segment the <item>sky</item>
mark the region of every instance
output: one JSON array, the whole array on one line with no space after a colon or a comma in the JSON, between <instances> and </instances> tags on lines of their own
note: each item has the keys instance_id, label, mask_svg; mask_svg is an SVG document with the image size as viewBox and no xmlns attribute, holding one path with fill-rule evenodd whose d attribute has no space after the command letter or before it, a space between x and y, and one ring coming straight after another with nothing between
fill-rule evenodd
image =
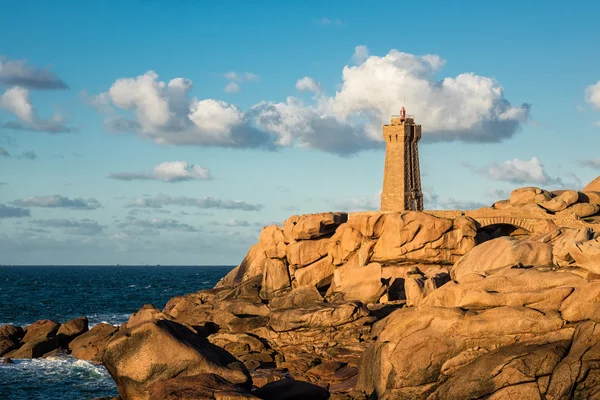
<instances>
[{"instance_id":1,"label":"sky","mask_svg":"<svg viewBox=\"0 0 600 400\"><path fill-rule=\"evenodd\" d=\"M240 1L35 1L3 2L0 29L0 264L27 265L149 264L174 265L238 265L265 225L280 223L291 215L329 211L378 210L385 152L380 129L404 105L423 129L419 152L426 209L471 209L491 205L517 187L535 186L547 189L580 189L600 174L600 54L598 50L600 3L594 1L566 2L398 1Z\"/></svg>"}]
</instances>

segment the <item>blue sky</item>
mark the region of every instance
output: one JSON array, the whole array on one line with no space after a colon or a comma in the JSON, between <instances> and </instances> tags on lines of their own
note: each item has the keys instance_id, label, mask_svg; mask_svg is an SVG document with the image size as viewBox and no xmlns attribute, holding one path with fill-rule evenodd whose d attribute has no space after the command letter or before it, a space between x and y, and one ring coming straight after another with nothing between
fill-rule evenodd
<instances>
[{"instance_id":1,"label":"blue sky","mask_svg":"<svg viewBox=\"0 0 600 400\"><path fill-rule=\"evenodd\" d=\"M360 1L246 2L146 1L50 2L27 1L3 3L0 30L0 264L237 264L257 237L261 227L300 213L378 208L384 152L380 137L381 127L404 103L424 129L420 147L422 178L427 208L474 208L493 203L517 187L532 185L548 189L581 188L599 174L600 84L597 17L600 4L585 0L566 7L565 2L382 1L367 5Z\"/></svg>"}]
</instances>

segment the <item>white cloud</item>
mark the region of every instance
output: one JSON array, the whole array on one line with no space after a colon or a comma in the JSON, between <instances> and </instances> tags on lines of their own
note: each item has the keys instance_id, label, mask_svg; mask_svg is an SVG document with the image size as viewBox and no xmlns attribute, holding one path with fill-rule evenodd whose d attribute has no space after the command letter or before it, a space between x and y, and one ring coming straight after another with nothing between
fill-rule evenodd
<instances>
[{"instance_id":1,"label":"white cloud","mask_svg":"<svg viewBox=\"0 0 600 400\"><path fill-rule=\"evenodd\" d=\"M374 193L369 196L360 197L356 197L345 199L328 200L333 206L336 211L355 212L365 211L380 210L381 196L382 191L381 190L376 193Z\"/></svg>"},{"instance_id":2,"label":"white cloud","mask_svg":"<svg viewBox=\"0 0 600 400\"><path fill-rule=\"evenodd\" d=\"M322 92L323 89L321 85L312 78L308 77L305 77L297 81L295 86L297 90L302 91L306 91L311 92L318 93Z\"/></svg>"},{"instance_id":3,"label":"white cloud","mask_svg":"<svg viewBox=\"0 0 600 400\"><path fill-rule=\"evenodd\" d=\"M238 83L234 82L229 82L225 87L225 92L230 93L236 93L240 91L240 87Z\"/></svg>"},{"instance_id":4,"label":"white cloud","mask_svg":"<svg viewBox=\"0 0 600 400\"><path fill-rule=\"evenodd\" d=\"M99 95L109 99L112 106L132 112L135 118L129 119L121 117L109 116L105 121L105 126L108 130L116 132L135 132L138 136L163 144L219 146L230 147L255 147L267 145L270 139L267 135L251 127L243 113L235 106L224 102L211 99L200 100L188 96L194 83L182 78L176 78L167 83L158 80L158 75L151 70L145 74L134 78L118 79L111 87L107 95L103 93Z\"/></svg>"},{"instance_id":5,"label":"white cloud","mask_svg":"<svg viewBox=\"0 0 600 400\"><path fill-rule=\"evenodd\" d=\"M241 73L233 72L228 72L224 74L223 73L223 77L229 80L234 81L240 82L251 81L257 81L260 79L260 75L248 72Z\"/></svg>"},{"instance_id":6,"label":"white cloud","mask_svg":"<svg viewBox=\"0 0 600 400\"><path fill-rule=\"evenodd\" d=\"M352 59L355 64L358 65L362 64L369 56L369 51L367 47L368 46L360 45L355 47L355 50Z\"/></svg>"},{"instance_id":7,"label":"white cloud","mask_svg":"<svg viewBox=\"0 0 600 400\"><path fill-rule=\"evenodd\" d=\"M138 77L117 80L107 93L112 106L132 112L133 119L112 116L105 121L109 130L135 132L138 136L164 144L236 147L270 147L291 146L306 147L343 155L381 146L381 127L406 102L409 113L415 114L417 122L423 125L423 141L438 141L497 142L510 137L516 133L529 114L529 105L513 106L504 97L502 86L492 78L479 76L469 72L440 80L436 79L445 63L438 55L417 56L393 50L383 57L370 55L360 65L343 67L341 88L331 97L319 91L307 105L297 97L288 97L285 102L260 102L245 112L230 104L212 99L199 100L190 96L193 82L179 77L167 83L158 80L158 75L152 71ZM320 85L308 76L297 81L297 90L316 90ZM367 56L368 48L361 47L358 55ZM228 73L229 79L239 79L239 74Z\"/></svg>"},{"instance_id":8,"label":"white cloud","mask_svg":"<svg viewBox=\"0 0 600 400\"><path fill-rule=\"evenodd\" d=\"M53 73L43 68L36 68L27 64L25 60L13 60L0 58L0 83L12 86L20 86L35 89L66 89L69 87L60 78Z\"/></svg>"},{"instance_id":9,"label":"white cloud","mask_svg":"<svg viewBox=\"0 0 600 400\"><path fill-rule=\"evenodd\" d=\"M85 218L85 219L76 220L72 219L55 219L35 220L31 222L39 227L50 228L55 228L62 229L65 234L84 235L88 236L95 235L102 233L105 227L105 226L99 224L97 221Z\"/></svg>"},{"instance_id":10,"label":"white cloud","mask_svg":"<svg viewBox=\"0 0 600 400\"><path fill-rule=\"evenodd\" d=\"M199 229L188 224L182 223L174 219L161 219L157 218L145 219L140 219L130 216L125 219L125 221L117 223L117 227L123 229L125 233L137 235L153 235L158 234L157 230L174 230L188 232L199 232Z\"/></svg>"},{"instance_id":11,"label":"white cloud","mask_svg":"<svg viewBox=\"0 0 600 400\"><path fill-rule=\"evenodd\" d=\"M0 204L0 218L8 218L29 217L31 212L27 209L18 207L13 207L7 206L3 204Z\"/></svg>"},{"instance_id":12,"label":"white cloud","mask_svg":"<svg viewBox=\"0 0 600 400\"><path fill-rule=\"evenodd\" d=\"M241 220L231 219L227 221L226 225L232 227L246 227L250 226L250 223L248 221L244 220Z\"/></svg>"},{"instance_id":13,"label":"white cloud","mask_svg":"<svg viewBox=\"0 0 600 400\"><path fill-rule=\"evenodd\" d=\"M236 93L241 90L240 83L245 82L253 81L257 81L260 79L260 75L248 72L241 73L233 72L227 72L222 76L231 81L225 86L225 91L228 93Z\"/></svg>"},{"instance_id":14,"label":"white cloud","mask_svg":"<svg viewBox=\"0 0 600 400\"><path fill-rule=\"evenodd\" d=\"M488 197L490 197L494 199L508 199L510 196L511 192L510 190L496 189L489 189L486 193Z\"/></svg>"},{"instance_id":15,"label":"white cloud","mask_svg":"<svg viewBox=\"0 0 600 400\"><path fill-rule=\"evenodd\" d=\"M600 82L599 80L596 84L586 87L585 92L585 98L586 102L592 105L597 108L600 108Z\"/></svg>"},{"instance_id":16,"label":"white cloud","mask_svg":"<svg viewBox=\"0 0 600 400\"><path fill-rule=\"evenodd\" d=\"M501 164L493 164L485 168L475 169L478 172L485 175L493 180L510 182L517 184L563 184L562 180L558 177L550 177L546 172L543 165L537 157L533 157L529 160L521 160L516 158L512 160L508 160ZM474 169L473 167L468 168Z\"/></svg>"},{"instance_id":17,"label":"white cloud","mask_svg":"<svg viewBox=\"0 0 600 400\"><path fill-rule=\"evenodd\" d=\"M158 165L151 171L143 172L139 173L131 172L112 173L108 176L113 179L130 181L135 180L160 180L166 182L179 182L193 180L211 180L211 175L209 170L184 161L174 161L172 162L164 162Z\"/></svg>"},{"instance_id":18,"label":"white cloud","mask_svg":"<svg viewBox=\"0 0 600 400\"><path fill-rule=\"evenodd\" d=\"M5 109L15 115L21 122L11 122L0 124L6 128L20 130L27 130L48 132L52 133L69 132L73 130L65 125L64 119L58 112L46 120L38 116L37 111L30 101L28 89L16 86L9 89L0 96L0 109Z\"/></svg>"},{"instance_id":19,"label":"white cloud","mask_svg":"<svg viewBox=\"0 0 600 400\"><path fill-rule=\"evenodd\" d=\"M85 199L81 198L75 198L71 199L61 195L52 195L50 196L37 196L29 197L13 201L12 204L23 207L61 208L66 208L80 210L93 210L101 207L101 205L96 199L92 198Z\"/></svg>"},{"instance_id":20,"label":"white cloud","mask_svg":"<svg viewBox=\"0 0 600 400\"><path fill-rule=\"evenodd\" d=\"M128 203L127 207L139 207L160 208L164 206L171 206L194 207L204 209L225 209L232 210L234 209L246 211L258 211L265 207L261 204L252 204L238 200L234 200L218 199L210 197L205 197L173 196L162 194L151 197L139 197L134 199Z\"/></svg>"},{"instance_id":21,"label":"white cloud","mask_svg":"<svg viewBox=\"0 0 600 400\"><path fill-rule=\"evenodd\" d=\"M465 200L457 200L453 198L441 198L432 191L427 190L423 190L423 194L424 210L438 209L445 210L462 210L477 209L485 205L481 202ZM381 190L377 193L369 197L359 197L341 201L334 201L333 204L336 210L350 212L356 212L380 210Z\"/></svg>"},{"instance_id":22,"label":"white cloud","mask_svg":"<svg viewBox=\"0 0 600 400\"><path fill-rule=\"evenodd\" d=\"M593 168L600 169L600 156L599 158L582 160L580 163L584 166L587 167Z\"/></svg>"},{"instance_id":23,"label":"white cloud","mask_svg":"<svg viewBox=\"0 0 600 400\"><path fill-rule=\"evenodd\" d=\"M433 191L429 190L423 190L423 194L424 210L474 210L486 206L485 204L477 201L467 200L458 200L452 197L448 198L442 198Z\"/></svg>"},{"instance_id":24,"label":"white cloud","mask_svg":"<svg viewBox=\"0 0 600 400\"><path fill-rule=\"evenodd\" d=\"M460 139L466 141L497 141L513 135L520 123L528 117L528 106L513 107L503 97L503 89L495 80L470 73L465 73L437 81L434 74L439 73L446 61L435 55L417 56L393 50L383 57L370 56L360 65L352 67L344 67L342 89L332 98L325 99L331 110L338 118L346 121L357 115L362 115L371 121L366 127L366 134L373 139L381 137L381 122L387 122L392 114L396 114L405 101L409 112L416 116L416 121L424 126L423 136L424 140L437 141Z\"/></svg>"}]
</instances>

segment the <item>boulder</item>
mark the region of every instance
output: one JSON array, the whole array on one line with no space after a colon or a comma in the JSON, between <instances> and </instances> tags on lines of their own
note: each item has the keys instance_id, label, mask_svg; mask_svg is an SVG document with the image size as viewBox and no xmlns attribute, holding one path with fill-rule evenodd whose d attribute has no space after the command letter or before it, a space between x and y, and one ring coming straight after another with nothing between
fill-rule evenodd
<instances>
[{"instance_id":1,"label":"boulder","mask_svg":"<svg viewBox=\"0 0 600 400\"><path fill-rule=\"evenodd\" d=\"M182 296L178 296L171 298L164 308L163 313L173 318L180 323L192 326L202 326L208 322L212 322L213 318L214 306L211 304L207 304L202 301L202 295L198 293L192 293ZM262 280L262 277L258 276L257 278Z\"/></svg>"},{"instance_id":2,"label":"boulder","mask_svg":"<svg viewBox=\"0 0 600 400\"><path fill-rule=\"evenodd\" d=\"M458 260L454 266L450 268L450 272L452 279L459 282L471 274L487 275L492 274L502 269L511 267L520 264L525 266L544 267L548 267L552 266L552 245L548 243L542 243L537 241L521 240L510 237L500 237L480 244L468 253Z\"/></svg>"},{"instance_id":3,"label":"boulder","mask_svg":"<svg viewBox=\"0 0 600 400\"><path fill-rule=\"evenodd\" d=\"M545 190L535 187L522 187L524 188L519 188L512 191L509 200L510 204L514 206L517 205L522 205L530 203L538 204L547 201L551 200L552 194Z\"/></svg>"},{"instance_id":4,"label":"boulder","mask_svg":"<svg viewBox=\"0 0 600 400\"><path fill-rule=\"evenodd\" d=\"M269 318L265 316L251 316L247 315L241 316L237 316L228 311L218 310L212 316L212 320L216 325L218 329L214 331L239 332L248 332L268 324Z\"/></svg>"},{"instance_id":5,"label":"boulder","mask_svg":"<svg viewBox=\"0 0 600 400\"><path fill-rule=\"evenodd\" d=\"M435 388L434 392L427 397L432 400L455 400L485 398L491 395L497 399L541 399L542 397L536 380L542 377L550 375L563 357L567 354L570 344L569 339L545 344L516 344L504 347L482 355L450 376L444 383ZM508 386L513 387L510 392L506 390ZM517 397L502 397L510 395Z\"/></svg>"},{"instance_id":6,"label":"boulder","mask_svg":"<svg viewBox=\"0 0 600 400\"><path fill-rule=\"evenodd\" d=\"M599 176L593 180L589 183L583 188L583 192L600 192L600 176Z\"/></svg>"},{"instance_id":7,"label":"boulder","mask_svg":"<svg viewBox=\"0 0 600 400\"><path fill-rule=\"evenodd\" d=\"M286 248L286 256L289 264L297 268L301 268L313 263L326 256L328 251L328 245L330 241L327 237L326 239L310 240L306 240L290 243Z\"/></svg>"},{"instance_id":8,"label":"boulder","mask_svg":"<svg viewBox=\"0 0 600 400\"><path fill-rule=\"evenodd\" d=\"M576 266L587 270L596 274L600 274L600 236L595 238L594 232L590 228L578 229L574 229L562 228L554 232L553 237L544 238L553 245L553 262L557 265L563 267L571 267Z\"/></svg>"},{"instance_id":9,"label":"boulder","mask_svg":"<svg viewBox=\"0 0 600 400\"><path fill-rule=\"evenodd\" d=\"M354 216L349 217L347 224L349 226L361 233L365 238L374 239L378 238L381 234L383 226L387 213L374 212L370 214L361 214Z\"/></svg>"},{"instance_id":10,"label":"boulder","mask_svg":"<svg viewBox=\"0 0 600 400\"><path fill-rule=\"evenodd\" d=\"M68 350L67 350L63 348L58 348L56 349L44 354L41 359L60 360L66 360L71 359L71 357Z\"/></svg>"},{"instance_id":11,"label":"boulder","mask_svg":"<svg viewBox=\"0 0 600 400\"><path fill-rule=\"evenodd\" d=\"M361 359L357 388L369 394L375 393L378 398L407 398L424 399L441 377L443 368L446 363L468 350L476 356L504 346L510 345L523 339L553 333L558 340L568 340L573 330L560 331L564 324L557 312L541 312L523 307L499 307L476 313L455 308L421 307L415 308L406 308L395 311L374 325L372 334L378 340L370 346ZM473 361L473 356L463 357L454 370Z\"/></svg>"},{"instance_id":12,"label":"boulder","mask_svg":"<svg viewBox=\"0 0 600 400\"><path fill-rule=\"evenodd\" d=\"M17 348L18 344L18 342L10 340L0 338L0 357L4 355Z\"/></svg>"},{"instance_id":13,"label":"boulder","mask_svg":"<svg viewBox=\"0 0 600 400\"><path fill-rule=\"evenodd\" d=\"M96 363L100 363L107 343L112 336L117 332L118 328L112 325L104 323L99 323L85 333L77 337L69 343L69 348L73 356L79 359L90 361Z\"/></svg>"},{"instance_id":14,"label":"boulder","mask_svg":"<svg viewBox=\"0 0 600 400\"><path fill-rule=\"evenodd\" d=\"M268 300L272 298L280 292L291 287L291 282L287 264L284 260L276 259L268 259L264 271L260 293L260 297L265 300Z\"/></svg>"},{"instance_id":15,"label":"boulder","mask_svg":"<svg viewBox=\"0 0 600 400\"><path fill-rule=\"evenodd\" d=\"M512 206L509 200L498 200L500 201L496 201L492 206L492 208L502 210L508 209L513 207Z\"/></svg>"},{"instance_id":16,"label":"boulder","mask_svg":"<svg viewBox=\"0 0 600 400\"><path fill-rule=\"evenodd\" d=\"M108 342L103 358L103 363L117 385L120 395L125 399L150 399L150 386L156 382L202 374L214 374L234 384L238 384L249 390L251 383L251 378L246 368L229 353L200 337L184 326L173 321L160 319L141 323L119 332Z\"/></svg>"},{"instance_id":17,"label":"boulder","mask_svg":"<svg viewBox=\"0 0 600 400\"><path fill-rule=\"evenodd\" d=\"M357 257L353 257L348 263L335 269L331 287L328 296L340 294L345 301L351 301L355 300L360 301L366 304L377 302L385 292L387 287L382 280L382 269L381 264L373 262L365 266L360 264Z\"/></svg>"},{"instance_id":18,"label":"boulder","mask_svg":"<svg viewBox=\"0 0 600 400\"><path fill-rule=\"evenodd\" d=\"M534 203L527 203L525 204L516 205L513 207L518 207L518 210L522 213L531 213L536 214L547 213L547 211L542 207L538 204Z\"/></svg>"},{"instance_id":19,"label":"boulder","mask_svg":"<svg viewBox=\"0 0 600 400\"><path fill-rule=\"evenodd\" d=\"M215 302L214 306L216 310L220 310L227 311L237 316L266 316L269 314L269 310L266 304L251 301L243 298L238 298L240 299L223 300Z\"/></svg>"},{"instance_id":20,"label":"boulder","mask_svg":"<svg viewBox=\"0 0 600 400\"><path fill-rule=\"evenodd\" d=\"M262 276L264 271L267 259L264 248L260 242L250 247L249 251L240 265L235 268L217 283L216 288L231 286L237 286L248 280L258 276Z\"/></svg>"},{"instance_id":21,"label":"boulder","mask_svg":"<svg viewBox=\"0 0 600 400\"><path fill-rule=\"evenodd\" d=\"M425 283L427 278L425 276L416 266L406 274L406 277L404 283L404 288L406 299L406 306L411 307L418 306L421 301L425 296Z\"/></svg>"},{"instance_id":22,"label":"boulder","mask_svg":"<svg viewBox=\"0 0 600 400\"><path fill-rule=\"evenodd\" d=\"M466 253L475 246L476 227L474 221L468 217L461 217L459 221L435 217L425 213L413 211L387 214L383 226L381 235L374 247L371 261L379 262L385 264L403 262L417 262L441 264L453 264L458 258Z\"/></svg>"},{"instance_id":23,"label":"boulder","mask_svg":"<svg viewBox=\"0 0 600 400\"><path fill-rule=\"evenodd\" d=\"M227 288L222 288L219 290L207 290L199 291L200 299L203 303L209 303L211 304L221 300L228 300L235 299L233 300L243 299L258 302L262 301L259 294L263 280L263 276L259 275L246 280L238 286ZM268 259L267 264L270 260L274 262L281 261L283 260Z\"/></svg>"},{"instance_id":24,"label":"boulder","mask_svg":"<svg viewBox=\"0 0 600 400\"><path fill-rule=\"evenodd\" d=\"M252 392L258 398L265 400L302 400L306 399L315 400L326 400L330 398L330 392L319 386L307 382L290 379L282 379L274 382L268 383Z\"/></svg>"},{"instance_id":25,"label":"boulder","mask_svg":"<svg viewBox=\"0 0 600 400\"><path fill-rule=\"evenodd\" d=\"M331 238L329 246L327 250L333 264L336 265L340 265L347 261L351 254L353 254L361 245L364 238L358 229L354 229L350 223L346 223L338 228L335 234Z\"/></svg>"},{"instance_id":26,"label":"boulder","mask_svg":"<svg viewBox=\"0 0 600 400\"><path fill-rule=\"evenodd\" d=\"M578 326L573 337L572 343L567 354L554 369L550 378L546 394L546 398L551 399L566 399L570 398L579 399L589 399L597 397L598 390L600 357L600 325L592 321L587 321Z\"/></svg>"},{"instance_id":27,"label":"boulder","mask_svg":"<svg viewBox=\"0 0 600 400\"><path fill-rule=\"evenodd\" d=\"M561 211L574 204L579 201L579 192L572 190L567 190L562 192L558 195L550 200L538 204L545 209L552 212L557 212Z\"/></svg>"},{"instance_id":28,"label":"boulder","mask_svg":"<svg viewBox=\"0 0 600 400\"><path fill-rule=\"evenodd\" d=\"M574 215L575 217L582 218L588 217L597 214L600 210L600 205L592 203L580 203L570 206L562 212Z\"/></svg>"},{"instance_id":29,"label":"boulder","mask_svg":"<svg viewBox=\"0 0 600 400\"><path fill-rule=\"evenodd\" d=\"M259 398L252 395L248 389L231 383L218 375L211 373L204 373L196 375L172 378L153 382L149 387L148 392L148 400L187 400L196 399L207 400L211 399L220 400L258 400Z\"/></svg>"},{"instance_id":30,"label":"boulder","mask_svg":"<svg viewBox=\"0 0 600 400\"><path fill-rule=\"evenodd\" d=\"M211 343L228 351L236 356L247 354L251 352L261 352L267 349L264 343L259 339L245 333L216 333L207 337L207 340Z\"/></svg>"},{"instance_id":31,"label":"boulder","mask_svg":"<svg viewBox=\"0 0 600 400\"><path fill-rule=\"evenodd\" d=\"M20 340L25 334L22 328L18 326L10 325L4 325L0 327L0 357L9 352L17 348Z\"/></svg>"},{"instance_id":32,"label":"boulder","mask_svg":"<svg viewBox=\"0 0 600 400\"><path fill-rule=\"evenodd\" d=\"M323 258L303 268L301 268L295 271L294 275L296 287L311 285L319 287L325 286L331 282L329 278L333 275L335 267L331 262L329 258Z\"/></svg>"},{"instance_id":33,"label":"boulder","mask_svg":"<svg viewBox=\"0 0 600 400\"><path fill-rule=\"evenodd\" d=\"M22 339L25 334L25 332L21 327L13 325L5 324L0 327L0 339L3 339L13 341L18 341Z\"/></svg>"},{"instance_id":34,"label":"boulder","mask_svg":"<svg viewBox=\"0 0 600 400\"><path fill-rule=\"evenodd\" d=\"M126 328L130 328L138 324L148 321L159 319L171 319L173 318L165 314L157 309L151 304L144 304L142 308L135 313L131 315L126 324Z\"/></svg>"},{"instance_id":35,"label":"boulder","mask_svg":"<svg viewBox=\"0 0 600 400\"><path fill-rule=\"evenodd\" d=\"M570 322L575 322L589 320L600 322L600 281L593 281L579 286L575 290L561 305L560 308L561 315L564 320Z\"/></svg>"},{"instance_id":36,"label":"boulder","mask_svg":"<svg viewBox=\"0 0 600 400\"><path fill-rule=\"evenodd\" d=\"M349 302L345 303L323 303L303 308L272 310L270 318L270 325L271 329L277 332L284 332L304 328L312 328L335 327L355 321L363 317L369 316L369 312L364 305L359 302Z\"/></svg>"},{"instance_id":37,"label":"boulder","mask_svg":"<svg viewBox=\"0 0 600 400\"><path fill-rule=\"evenodd\" d=\"M276 225L271 225L262 229L259 237L259 241L263 248L267 257L272 258L277 258L282 259L286 257L286 245L284 241L284 236L282 228Z\"/></svg>"},{"instance_id":38,"label":"boulder","mask_svg":"<svg viewBox=\"0 0 600 400\"><path fill-rule=\"evenodd\" d=\"M530 269L517 268L503 270L494 275L485 278L459 283L450 282L431 293L423 300L420 306L425 307L439 307L452 308L457 307L470 310L482 310L496 307L509 306L523 306L538 310L560 310L564 300L569 297L574 290L587 284L585 279L569 272L541 271Z\"/></svg>"},{"instance_id":39,"label":"boulder","mask_svg":"<svg viewBox=\"0 0 600 400\"><path fill-rule=\"evenodd\" d=\"M289 243L300 240L316 239L333 233L339 225L347 222L348 218L347 213L337 212L328 212L316 214L307 214L299 216L293 216L284 222L284 233L286 242Z\"/></svg>"},{"instance_id":40,"label":"boulder","mask_svg":"<svg viewBox=\"0 0 600 400\"><path fill-rule=\"evenodd\" d=\"M57 332L57 334L61 347L67 347L70 342L75 338L80 335L88 331L88 321L87 317L83 316L83 317L76 318L67 322L62 324Z\"/></svg>"},{"instance_id":41,"label":"boulder","mask_svg":"<svg viewBox=\"0 0 600 400\"><path fill-rule=\"evenodd\" d=\"M306 286L303 286L296 288L289 292L273 298L269 304L271 309L285 309L298 308L310 306L323 301L323 298L317 289L314 285L310 285Z\"/></svg>"},{"instance_id":42,"label":"boulder","mask_svg":"<svg viewBox=\"0 0 600 400\"><path fill-rule=\"evenodd\" d=\"M588 191L582 194L587 198L587 202L595 204L600 204L600 190L595 190L597 191Z\"/></svg>"},{"instance_id":43,"label":"boulder","mask_svg":"<svg viewBox=\"0 0 600 400\"><path fill-rule=\"evenodd\" d=\"M24 358L38 358L60 346L59 340L57 336L57 332L61 325L51 320L40 320L24 328L25 333L24 337L21 339L22 345L17 349L5 354L5 356L15 359Z\"/></svg>"}]
</instances>

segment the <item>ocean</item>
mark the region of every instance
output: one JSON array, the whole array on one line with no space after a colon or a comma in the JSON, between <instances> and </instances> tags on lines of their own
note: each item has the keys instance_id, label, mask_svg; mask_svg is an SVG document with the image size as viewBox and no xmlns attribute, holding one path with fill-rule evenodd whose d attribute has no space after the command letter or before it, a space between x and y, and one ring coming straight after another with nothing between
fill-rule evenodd
<instances>
[{"instance_id":1,"label":"ocean","mask_svg":"<svg viewBox=\"0 0 600 400\"><path fill-rule=\"evenodd\" d=\"M234 267L230 266L0 266L0 324L11 324L24 326L41 319L49 319L62 323L80 316L88 316L90 327L102 321L118 326L143 305L150 303L161 310L171 297L211 288ZM69 357L65 359L49 360L15 360L15 364L0 365L0 399L15 400L56 399L89 399L102 396L114 396L118 393L112 380L103 367Z\"/></svg>"}]
</instances>

